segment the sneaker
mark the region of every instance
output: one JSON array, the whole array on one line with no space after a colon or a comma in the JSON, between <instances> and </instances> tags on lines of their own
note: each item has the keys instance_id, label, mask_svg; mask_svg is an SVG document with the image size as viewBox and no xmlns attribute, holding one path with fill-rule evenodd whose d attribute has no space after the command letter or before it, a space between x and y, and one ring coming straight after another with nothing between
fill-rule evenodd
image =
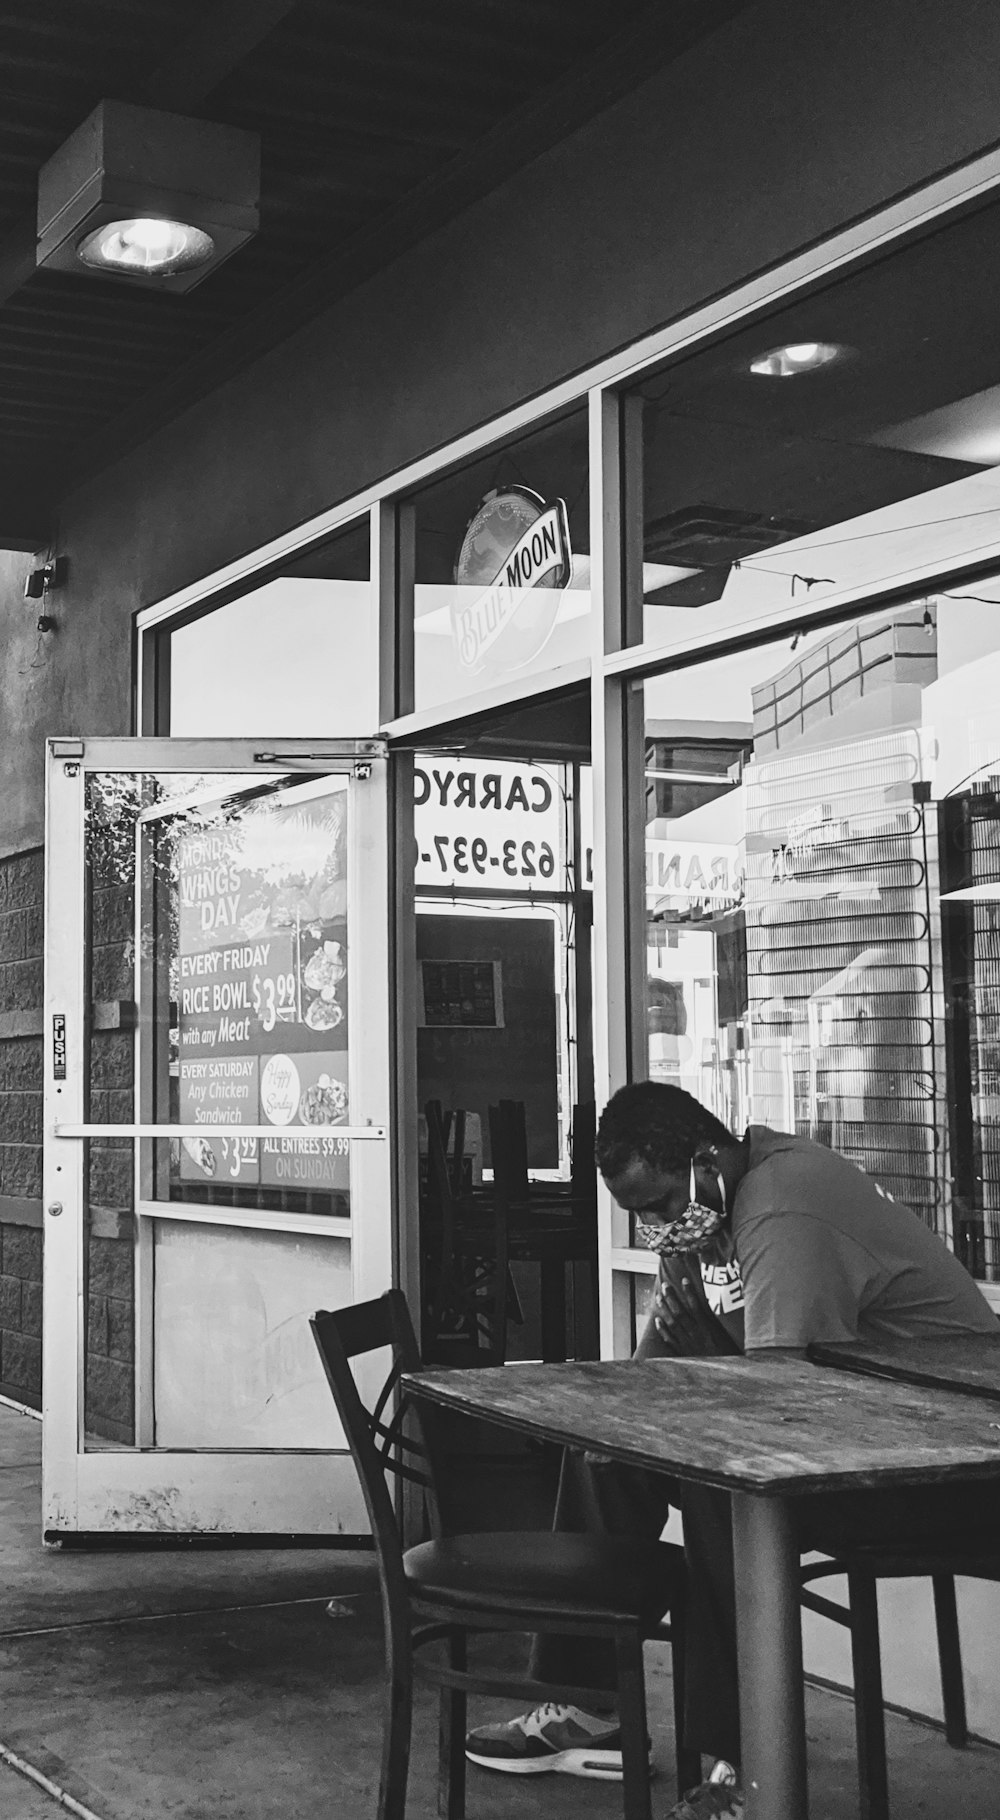
<instances>
[{"instance_id":1,"label":"sneaker","mask_svg":"<svg viewBox=\"0 0 1000 1820\"><path fill-rule=\"evenodd\" d=\"M688 1791L670 1811L666 1820L744 1820L745 1809L743 1791L734 1783L715 1780L703 1783Z\"/></svg>"},{"instance_id":2,"label":"sneaker","mask_svg":"<svg viewBox=\"0 0 1000 1820\"><path fill-rule=\"evenodd\" d=\"M469 1760L486 1768L517 1774L562 1773L577 1776L621 1781L623 1775L620 1730L617 1718L592 1715L573 1705L548 1703L506 1722L490 1724L468 1732L465 1751Z\"/></svg>"}]
</instances>

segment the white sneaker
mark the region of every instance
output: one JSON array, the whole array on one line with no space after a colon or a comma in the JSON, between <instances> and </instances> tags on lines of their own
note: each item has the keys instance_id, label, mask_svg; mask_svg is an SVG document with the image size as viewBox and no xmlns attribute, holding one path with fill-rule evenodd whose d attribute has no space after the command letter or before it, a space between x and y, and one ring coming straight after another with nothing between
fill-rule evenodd
<instances>
[{"instance_id":1,"label":"white sneaker","mask_svg":"<svg viewBox=\"0 0 1000 1820\"><path fill-rule=\"evenodd\" d=\"M593 1715L573 1705L548 1703L508 1721L485 1725L467 1733L466 1756L479 1766L515 1774L563 1773L577 1776L621 1781L623 1773L619 1722L616 1717Z\"/></svg>"},{"instance_id":2,"label":"white sneaker","mask_svg":"<svg viewBox=\"0 0 1000 1820\"><path fill-rule=\"evenodd\" d=\"M665 1820L745 1820L745 1803L742 1791L737 1784L716 1780L703 1783L688 1791L670 1811Z\"/></svg>"}]
</instances>

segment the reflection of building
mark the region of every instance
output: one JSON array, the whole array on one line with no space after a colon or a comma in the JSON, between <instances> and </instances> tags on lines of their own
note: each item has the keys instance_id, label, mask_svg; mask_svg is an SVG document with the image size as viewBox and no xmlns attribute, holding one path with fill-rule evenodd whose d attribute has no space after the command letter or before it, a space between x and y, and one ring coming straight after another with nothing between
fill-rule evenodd
<instances>
[{"instance_id":1,"label":"reflection of building","mask_svg":"<svg viewBox=\"0 0 1000 1820\"><path fill-rule=\"evenodd\" d=\"M746 724L647 722L646 783L647 1025L650 1077L680 1084L712 1107L735 1130L747 1120L746 971L744 920L740 906L743 890L742 796L738 784L750 740Z\"/></svg>"},{"instance_id":2,"label":"reflection of building","mask_svg":"<svg viewBox=\"0 0 1000 1820\"><path fill-rule=\"evenodd\" d=\"M746 774L748 958L754 1116L813 1136L844 1152L936 1225L946 1217L946 1172L937 1134L947 1127L935 818L929 816L920 693L937 675L935 631L911 608L888 619L859 623L812 646L753 693L755 752Z\"/></svg>"},{"instance_id":3,"label":"reflection of building","mask_svg":"<svg viewBox=\"0 0 1000 1820\"><path fill-rule=\"evenodd\" d=\"M738 1130L750 1119L815 1137L847 1155L946 1235L979 1276L1000 1278L1000 769L992 726L997 676L947 629L940 665L936 612L922 603L819 636L752 691L753 724L647 722L647 1021L650 1075L686 1086Z\"/></svg>"},{"instance_id":4,"label":"reflection of building","mask_svg":"<svg viewBox=\"0 0 1000 1820\"><path fill-rule=\"evenodd\" d=\"M940 803L943 896L941 914L952 1087L949 1106L954 1186L956 1246L970 1268L994 1281L1000 1272L1000 894L1000 769L995 759Z\"/></svg>"}]
</instances>

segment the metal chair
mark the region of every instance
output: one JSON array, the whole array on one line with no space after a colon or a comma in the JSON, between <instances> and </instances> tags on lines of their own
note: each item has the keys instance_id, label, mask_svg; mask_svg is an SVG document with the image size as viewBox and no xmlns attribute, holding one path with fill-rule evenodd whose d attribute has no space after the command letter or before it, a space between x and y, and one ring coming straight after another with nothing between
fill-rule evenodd
<instances>
[{"instance_id":1,"label":"metal chair","mask_svg":"<svg viewBox=\"0 0 1000 1820\"><path fill-rule=\"evenodd\" d=\"M547 1531L444 1535L432 1464L434 1411L417 1407L400 1391L400 1373L421 1368L416 1341L404 1296L395 1289L377 1300L312 1317L311 1325L360 1479L371 1523L381 1586L386 1656L386 1681L378 1820L404 1820L415 1677L440 1689L439 1812L450 1820L464 1820L466 1702L470 1693L520 1698L534 1704L553 1699L587 1703L588 1689L554 1686L466 1662L469 1636L516 1632L605 1637L613 1643L617 1663L625 1820L651 1820L642 1644L648 1638L669 1636L673 1649L675 1721L679 1787L699 1780L700 1760L680 1745L683 1704L683 1556L672 1544L608 1541ZM389 1484L393 1477L421 1488L431 1539L404 1551ZM349 1360L385 1349L391 1350L391 1366L370 1411L358 1391ZM661 1625L661 1613L670 1608L670 1630Z\"/></svg>"},{"instance_id":2,"label":"metal chair","mask_svg":"<svg viewBox=\"0 0 1000 1820\"><path fill-rule=\"evenodd\" d=\"M946 1549L923 1543L830 1545L831 1559L802 1566L800 1601L803 1606L847 1628L851 1635L860 1820L889 1820L889 1798L877 1592L879 1579L921 1577L932 1581L946 1739L956 1749L967 1745L968 1736L954 1574L1000 1581L1000 1551L990 1539L970 1540ZM845 1607L811 1590L811 1581L833 1575L847 1576L849 1605Z\"/></svg>"}]
</instances>

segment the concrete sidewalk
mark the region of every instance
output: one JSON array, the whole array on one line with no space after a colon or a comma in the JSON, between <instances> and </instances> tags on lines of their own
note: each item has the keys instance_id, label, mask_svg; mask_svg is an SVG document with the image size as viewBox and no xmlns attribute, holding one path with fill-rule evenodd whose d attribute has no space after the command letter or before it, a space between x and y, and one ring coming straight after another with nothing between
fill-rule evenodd
<instances>
[{"instance_id":1,"label":"concrete sidewalk","mask_svg":"<svg viewBox=\"0 0 1000 1820\"><path fill-rule=\"evenodd\" d=\"M382 1658L377 1590L370 1556L328 1551L49 1551L40 1544L40 1424L0 1405L0 1581L5 1589L0 1634L0 1742L99 1820L353 1820L375 1816ZM901 1820L952 1820L956 1811L985 1816L1000 1813L1000 1751L984 1745L953 1753L933 1728L888 1716L893 1812ZM619 1786L559 1777L509 1779L470 1768L467 1809L471 1820L617 1819L622 1809ZM808 1701L812 1820L853 1820L857 1813L852 1706L837 1695L812 1689ZM418 1695L408 1820L432 1820L436 1813L436 1727L433 1697ZM649 1651L650 1706L661 1776L654 1795L654 1814L671 1806L670 1684L667 1652ZM0 1761L1 1820L53 1820L68 1807Z\"/></svg>"}]
</instances>

